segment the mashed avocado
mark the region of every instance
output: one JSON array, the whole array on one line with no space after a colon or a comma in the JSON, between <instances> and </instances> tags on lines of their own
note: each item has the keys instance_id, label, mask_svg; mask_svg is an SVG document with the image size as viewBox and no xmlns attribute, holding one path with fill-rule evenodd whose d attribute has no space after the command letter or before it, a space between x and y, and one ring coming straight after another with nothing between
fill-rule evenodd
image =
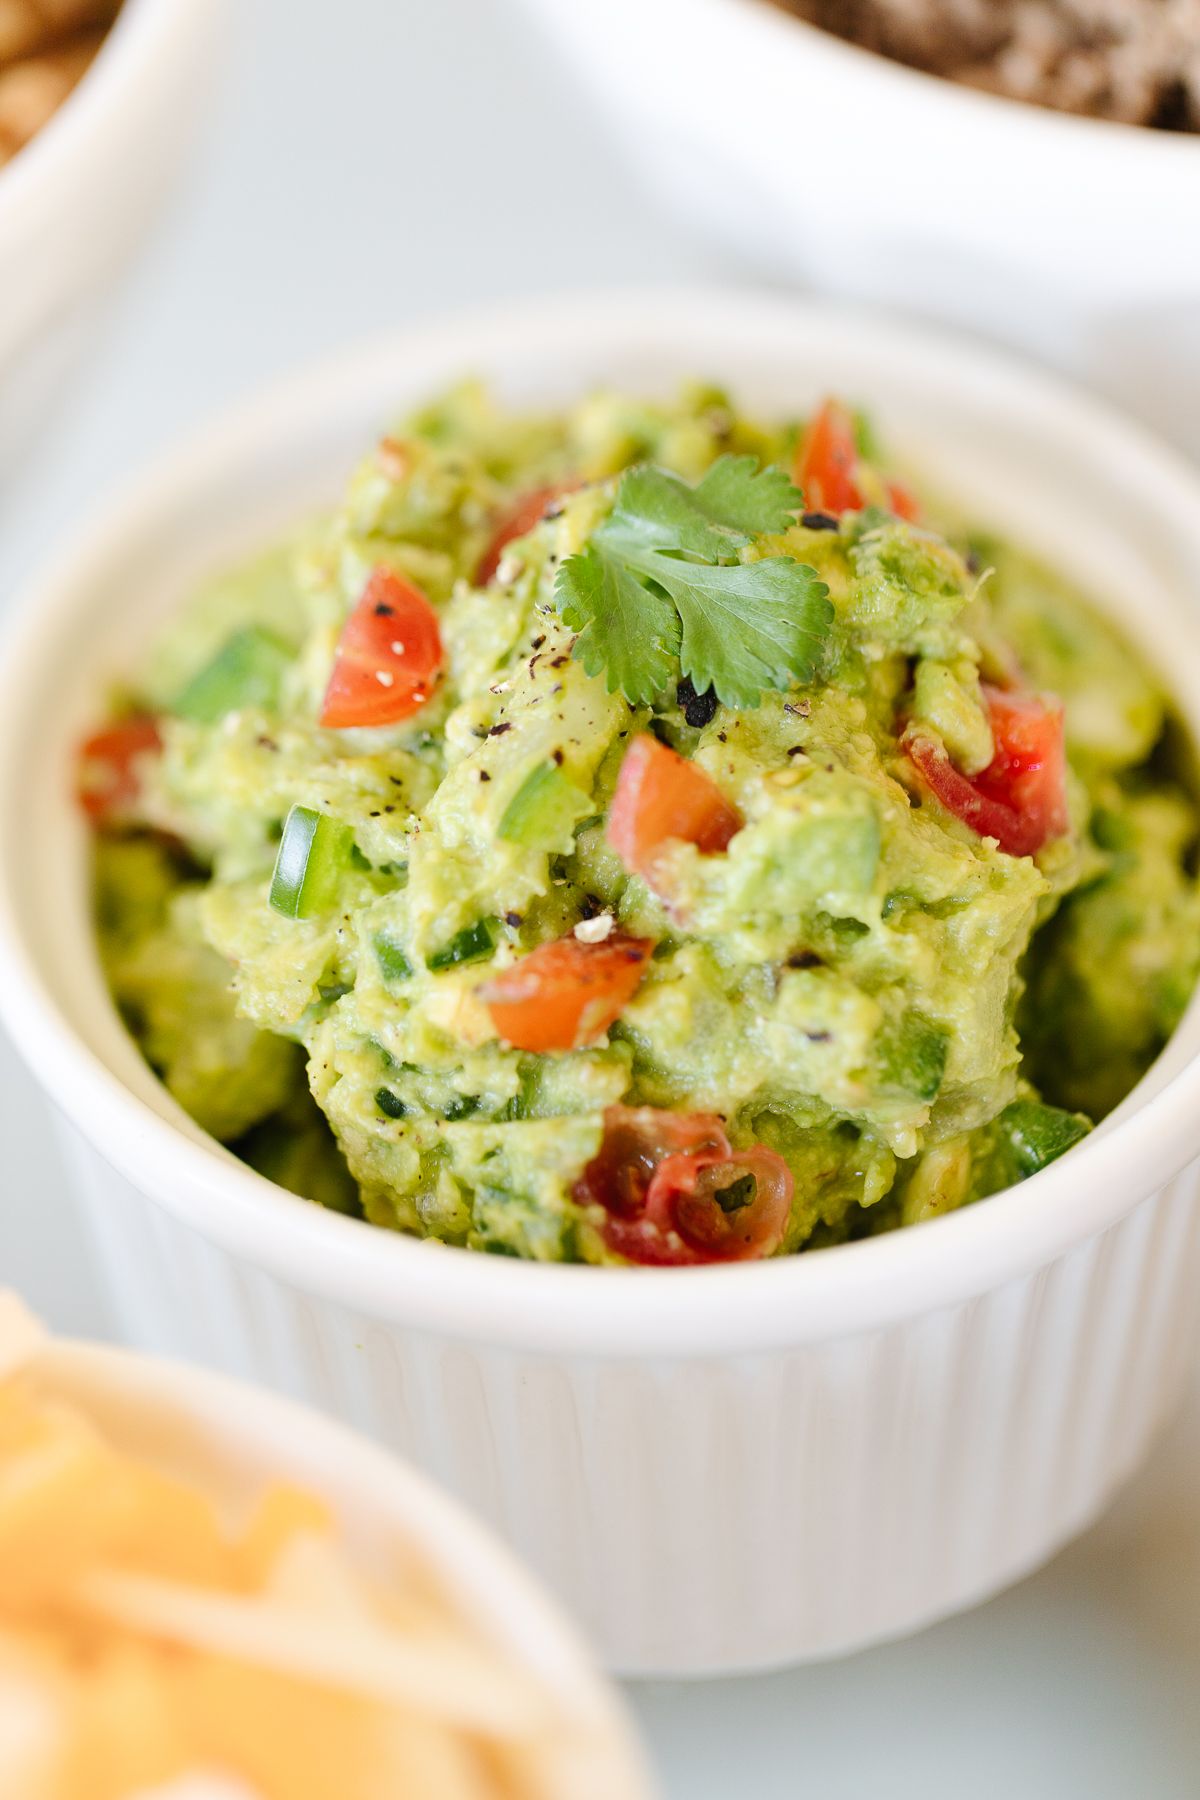
<instances>
[{"instance_id":1,"label":"mashed avocado","mask_svg":"<svg viewBox=\"0 0 1200 1800\"><path fill-rule=\"evenodd\" d=\"M780 428L742 419L720 391L699 387L666 408L606 392L557 417L511 418L467 385L411 420L366 457L337 512L200 595L135 672L84 757L84 800L97 823L97 923L111 989L148 1059L186 1110L275 1181L380 1225L492 1252L546 1260L693 1262L795 1252L933 1217L1023 1179L1069 1148L1136 1083L1178 1020L1196 974L1195 807L1162 691L1125 642L1061 580L1008 546L952 528L940 535L840 407Z\"/></svg>"}]
</instances>

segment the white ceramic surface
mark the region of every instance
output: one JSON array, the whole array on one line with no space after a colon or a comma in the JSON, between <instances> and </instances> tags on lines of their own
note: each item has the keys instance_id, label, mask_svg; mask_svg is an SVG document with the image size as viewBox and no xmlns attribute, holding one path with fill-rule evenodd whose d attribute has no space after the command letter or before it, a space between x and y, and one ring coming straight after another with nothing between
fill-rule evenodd
<instances>
[{"instance_id":1,"label":"white ceramic surface","mask_svg":"<svg viewBox=\"0 0 1200 1800\"><path fill-rule=\"evenodd\" d=\"M80 1185L125 1325L135 1335L301 1391L399 1445L480 1506L571 1600L620 1668L706 1672L828 1654L908 1629L984 1594L1038 1561L1095 1512L1141 1456L1178 1383L1199 1251L1191 1179L1174 1180L1200 1147L1196 1007L1137 1094L1087 1144L1003 1199L889 1238L756 1267L664 1272L539 1268L397 1239L295 1202L235 1163L185 1120L145 1069L109 1006L86 929L85 837L67 799L70 748L111 673L203 569L329 492L387 415L464 366L495 374L510 398L561 398L600 376L657 389L696 369L730 379L751 404L788 409L830 385L871 399L886 435L946 491L1075 571L1167 667L1182 707L1200 730L1200 496L1191 473L1151 441L1076 394L969 348L874 321L737 295L681 294L567 300L400 337L290 385L218 427L116 505L28 595L0 685L0 1005L12 1035L66 1117Z\"/></svg>"},{"instance_id":2,"label":"white ceramic surface","mask_svg":"<svg viewBox=\"0 0 1200 1800\"><path fill-rule=\"evenodd\" d=\"M96 334L108 289L133 252L166 191L206 98L224 12L224 0L127 0L90 70L47 125L0 173L0 477L14 466L58 390L72 378L82 354Z\"/></svg>"},{"instance_id":3,"label":"white ceramic surface","mask_svg":"<svg viewBox=\"0 0 1200 1800\"><path fill-rule=\"evenodd\" d=\"M692 232L766 274L972 327L1025 347L1088 380L1200 455L1200 138L1060 115L943 81L869 53L800 21L770 0L523 0L556 42L571 71L611 120L614 153L626 158Z\"/></svg>"},{"instance_id":4,"label":"white ceramic surface","mask_svg":"<svg viewBox=\"0 0 1200 1800\"><path fill-rule=\"evenodd\" d=\"M555 1770L554 1800L651 1800L653 1788L617 1697L596 1677L584 1646L508 1553L435 1486L345 1428L286 1401L209 1373L96 1345L52 1339L28 1365L43 1391L82 1407L118 1447L181 1479L197 1482L237 1514L253 1503L271 1481L290 1479L319 1492L331 1502L355 1562L383 1584L391 1584L415 1567L435 1579L455 1608L497 1646L502 1656L528 1669L556 1700L569 1731Z\"/></svg>"}]
</instances>

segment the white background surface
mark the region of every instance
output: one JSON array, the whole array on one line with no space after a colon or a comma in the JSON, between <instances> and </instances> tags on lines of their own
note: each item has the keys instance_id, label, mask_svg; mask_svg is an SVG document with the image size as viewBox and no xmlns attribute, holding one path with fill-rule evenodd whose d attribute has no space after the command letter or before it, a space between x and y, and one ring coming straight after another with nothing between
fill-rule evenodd
<instances>
[{"instance_id":1,"label":"white background surface","mask_svg":"<svg viewBox=\"0 0 1200 1800\"><path fill-rule=\"evenodd\" d=\"M494 0L233 0L229 61L188 185L112 314L105 346L0 500L0 602L118 478L244 389L355 335L466 300L594 283L712 276L712 263L652 211L522 17ZM1200 1390L1148 1469L1103 1523L1041 1575L974 1614L904 1643L828 1667L695 1688L659 1685L633 1692L670 1800L963 1800L1194 1800L1200 1785ZM58 1328L85 1334L107 1329L37 1099L12 1048L0 1039L0 1279L20 1286Z\"/></svg>"}]
</instances>

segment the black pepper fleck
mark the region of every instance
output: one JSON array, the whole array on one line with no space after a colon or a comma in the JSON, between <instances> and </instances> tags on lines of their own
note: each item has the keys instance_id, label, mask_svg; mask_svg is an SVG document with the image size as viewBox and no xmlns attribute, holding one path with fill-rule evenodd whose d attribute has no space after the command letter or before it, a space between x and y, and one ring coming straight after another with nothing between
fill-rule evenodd
<instances>
[{"instance_id":1,"label":"black pepper fleck","mask_svg":"<svg viewBox=\"0 0 1200 1800\"><path fill-rule=\"evenodd\" d=\"M490 728L488 735L493 736L503 735L512 729L512 725L510 721L503 721Z\"/></svg>"},{"instance_id":2,"label":"black pepper fleck","mask_svg":"<svg viewBox=\"0 0 1200 1800\"><path fill-rule=\"evenodd\" d=\"M836 531L840 528L837 517L823 511L810 511L802 514L801 522L806 528L822 531Z\"/></svg>"},{"instance_id":3,"label":"black pepper fleck","mask_svg":"<svg viewBox=\"0 0 1200 1800\"><path fill-rule=\"evenodd\" d=\"M688 726L699 729L709 725L717 710L718 700L714 690L711 686L702 692L697 691L690 677L685 675L677 685L676 702L681 708Z\"/></svg>"}]
</instances>

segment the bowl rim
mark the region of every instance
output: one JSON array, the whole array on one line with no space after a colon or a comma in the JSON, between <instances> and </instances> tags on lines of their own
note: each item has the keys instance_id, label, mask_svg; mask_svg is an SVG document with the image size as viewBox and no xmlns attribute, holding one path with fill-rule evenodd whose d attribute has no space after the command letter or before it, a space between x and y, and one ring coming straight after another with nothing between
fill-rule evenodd
<instances>
[{"instance_id":1,"label":"bowl rim","mask_svg":"<svg viewBox=\"0 0 1200 1800\"><path fill-rule=\"evenodd\" d=\"M178 1360L91 1341L50 1336L35 1348L26 1366L35 1382L87 1409L89 1397L99 1396L132 1424L168 1414L173 1424L192 1428L191 1448L232 1463L253 1482L291 1477L328 1498L337 1514L351 1508L402 1546L429 1561L448 1594L499 1648L540 1675L582 1726L599 1733L618 1773L638 1780L637 1800L648 1800L656 1790L628 1708L565 1609L511 1549L462 1502L397 1453L309 1405L230 1376ZM209 1480L219 1493L223 1476L210 1470Z\"/></svg>"},{"instance_id":2,"label":"bowl rim","mask_svg":"<svg viewBox=\"0 0 1200 1800\"><path fill-rule=\"evenodd\" d=\"M1132 153L1176 162L1194 176L1195 167L1187 168L1186 159L1200 157L1200 132L1175 132L1091 115L1077 114L980 88L905 63L829 31L789 11L785 0L706 0L709 7L718 8L728 17L756 15L766 34L781 42L789 35L789 27L798 28L810 42L812 52L828 57L831 65L885 85L897 94L906 94L916 106L947 103L953 108L974 110L1003 129L1008 114L1016 127L1041 132L1047 144L1053 139L1066 145L1070 139L1118 154L1132 148Z\"/></svg>"},{"instance_id":3,"label":"bowl rim","mask_svg":"<svg viewBox=\"0 0 1200 1800\"><path fill-rule=\"evenodd\" d=\"M23 936L9 869L20 866L21 842L5 842L4 806L0 803L0 1020L59 1110L133 1186L201 1236L304 1293L412 1329L522 1350L622 1358L662 1355L698 1358L782 1348L868 1331L965 1300L1048 1263L1117 1221L1184 1168L1200 1150L1200 1053L1069 1154L991 1203L861 1242L759 1263L663 1270L532 1263L476 1254L382 1230L297 1199L253 1171L201 1132L173 1103L157 1111L91 1049L56 1000ZM651 337L675 329L681 312L727 333L800 327L942 368L1020 406L1032 432L1063 422L1158 501L1200 560L1200 473L1141 428L1071 385L964 336L896 322L867 311L725 288L587 292L475 310L383 335L281 380L218 418L108 501L19 599L0 654L0 798L20 783L21 749L4 731L33 672L88 604L88 572L94 561L141 540L175 499L214 481L251 443L285 445L348 385L357 392L392 362L399 369L456 352L460 368L496 346L543 343L557 332L581 344L623 327ZM1187 1018L1200 1022L1200 993Z\"/></svg>"},{"instance_id":4,"label":"bowl rim","mask_svg":"<svg viewBox=\"0 0 1200 1800\"><path fill-rule=\"evenodd\" d=\"M41 129L0 172L0 239L11 223L45 206L47 193L56 182L69 181L79 156L85 152L88 142L103 134L112 116L120 111L130 90L151 77L165 39L173 31L182 0L125 0L104 36L92 65Z\"/></svg>"}]
</instances>

